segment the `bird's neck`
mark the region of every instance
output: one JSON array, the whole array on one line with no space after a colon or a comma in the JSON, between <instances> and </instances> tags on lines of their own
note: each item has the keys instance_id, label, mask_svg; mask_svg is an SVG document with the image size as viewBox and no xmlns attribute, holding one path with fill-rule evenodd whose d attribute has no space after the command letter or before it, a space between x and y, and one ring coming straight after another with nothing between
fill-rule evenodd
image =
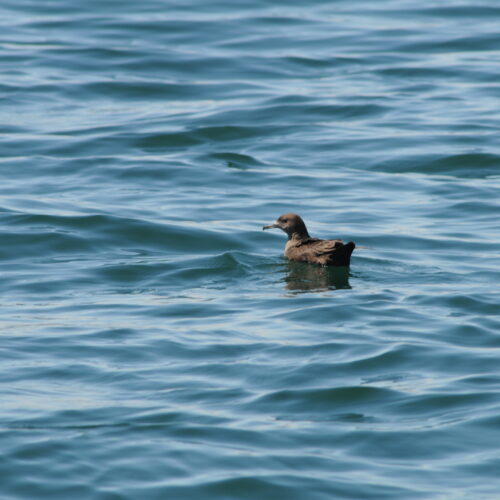
<instances>
[{"instance_id":1,"label":"bird's neck","mask_svg":"<svg viewBox=\"0 0 500 500\"><path fill-rule=\"evenodd\" d=\"M289 241L298 242L296 243L301 242L310 238L309 234L308 234L307 230L303 231L298 232L298 231L292 233L288 235L288 239Z\"/></svg>"}]
</instances>

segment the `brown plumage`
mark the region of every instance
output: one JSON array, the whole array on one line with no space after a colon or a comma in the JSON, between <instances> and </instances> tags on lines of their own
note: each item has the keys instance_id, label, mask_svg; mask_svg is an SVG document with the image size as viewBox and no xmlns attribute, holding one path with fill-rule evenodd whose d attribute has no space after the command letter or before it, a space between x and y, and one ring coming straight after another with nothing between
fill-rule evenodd
<instances>
[{"instance_id":1,"label":"brown plumage","mask_svg":"<svg viewBox=\"0 0 500 500\"><path fill-rule=\"evenodd\" d=\"M310 237L304 222L301 217L296 214L289 213L280 216L274 224L264 226L263 230L267 229L278 228L282 229L288 236L288 240L285 247L285 255L289 260L313 263L322 265L345 266L350 266L350 258L355 246L354 242L350 242L345 244L340 240L324 240Z\"/></svg>"}]
</instances>

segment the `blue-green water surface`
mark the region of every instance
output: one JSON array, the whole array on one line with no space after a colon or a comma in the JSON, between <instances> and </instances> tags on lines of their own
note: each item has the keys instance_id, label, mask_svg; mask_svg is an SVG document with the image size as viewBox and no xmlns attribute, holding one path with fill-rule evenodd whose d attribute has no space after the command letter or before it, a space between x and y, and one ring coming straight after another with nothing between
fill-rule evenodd
<instances>
[{"instance_id":1,"label":"blue-green water surface","mask_svg":"<svg viewBox=\"0 0 500 500\"><path fill-rule=\"evenodd\" d=\"M0 259L2 310L0 322L0 498L7 500L249 499L253 500L408 499L500 499L500 214L500 5L496 0L278 1L128 0L4 0L0 6ZM285 234L260 229L289 210L303 215L312 235L357 242L350 271L288 263L282 256Z\"/></svg>"}]
</instances>

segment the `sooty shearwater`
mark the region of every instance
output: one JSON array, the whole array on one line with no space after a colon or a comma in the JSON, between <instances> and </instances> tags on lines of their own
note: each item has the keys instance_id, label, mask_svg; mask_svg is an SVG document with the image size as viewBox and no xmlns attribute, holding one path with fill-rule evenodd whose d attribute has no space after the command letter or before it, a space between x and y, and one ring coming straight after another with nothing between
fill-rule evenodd
<instances>
[{"instance_id":1,"label":"sooty shearwater","mask_svg":"<svg viewBox=\"0 0 500 500\"><path fill-rule=\"evenodd\" d=\"M350 258L355 246L355 242L350 242L345 244L340 240L324 240L310 237L304 222L300 216L292 213L288 213L280 216L274 224L263 226L263 230L275 228L282 229L288 236L288 240L285 247L285 255L289 260L312 263L321 265L346 266L350 266Z\"/></svg>"}]
</instances>

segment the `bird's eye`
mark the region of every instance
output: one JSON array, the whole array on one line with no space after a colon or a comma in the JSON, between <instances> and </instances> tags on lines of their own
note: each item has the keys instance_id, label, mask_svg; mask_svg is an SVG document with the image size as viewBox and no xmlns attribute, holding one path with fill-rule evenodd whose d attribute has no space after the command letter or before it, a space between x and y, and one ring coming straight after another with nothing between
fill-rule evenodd
<instances>
[{"instance_id":1,"label":"bird's eye","mask_svg":"<svg viewBox=\"0 0 500 500\"><path fill-rule=\"evenodd\" d=\"M286 223L289 221L287 219L283 219L282 222Z\"/></svg>"}]
</instances>

